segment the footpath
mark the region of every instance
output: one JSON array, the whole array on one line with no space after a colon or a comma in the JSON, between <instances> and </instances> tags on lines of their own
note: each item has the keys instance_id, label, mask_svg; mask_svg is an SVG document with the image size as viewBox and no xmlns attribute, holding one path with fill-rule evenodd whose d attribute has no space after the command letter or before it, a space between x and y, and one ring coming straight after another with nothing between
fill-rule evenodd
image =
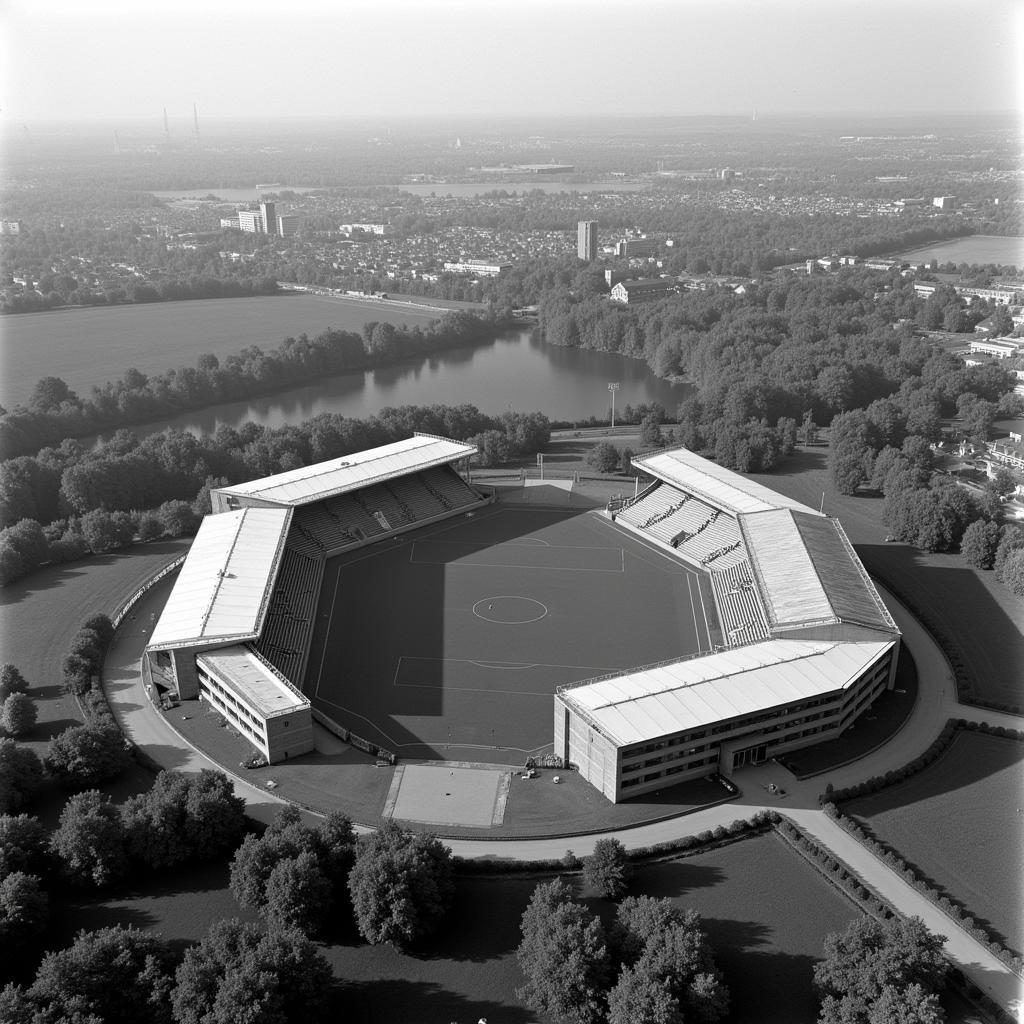
<instances>
[{"instance_id":1,"label":"footpath","mask_svg":"<svg viewBox=\"0 0 1024 1024\"><path fill-rule=\"evenodd\" d=\"M734 801L677 818L622 830L571 838L571 846L579 857L589 854L598 838L615 837L628 849L681 839L766 809L778 811L817 840L904 915L921 917L930 929L946 936L945 952L966 977L1015 1018L1024 1022L1024 981L821 811L817 800L829 782L838 789L901 767L928 749L950 717L1024 730L1024 718L959 704L951 669L935 642L902 605L879 588L917 664L920 685L916 705L900 731L878 749L856 761L802 781L775 763L743 769L734 778L744 794ZM104 685L113 714L128 738L159 766L184 771L224 768L190 746L168 718L148 699L138 666L154 621L165 601L170 581L155 586L134 608L134 616L121 627L104 665ZM490 840L445 840L458 856L482 860L529 860L561 858L570 842L563 837L554 839ZM269 822L283 801L233 774L235 792L247 802L247 813L258 820ZM325 732L320 739L328 745L336 741ZM782 793L768 791L772 782Z\"/></svg>"}]
</instances>

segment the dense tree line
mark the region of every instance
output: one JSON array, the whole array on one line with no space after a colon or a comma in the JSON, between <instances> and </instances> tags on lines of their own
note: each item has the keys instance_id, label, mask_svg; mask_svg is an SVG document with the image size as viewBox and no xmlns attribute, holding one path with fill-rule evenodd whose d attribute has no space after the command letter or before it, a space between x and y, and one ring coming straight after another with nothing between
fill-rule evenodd
<instances>
[{"instance_id":1,"label":"dense tree line","mask_svg":"<svg viewBox=\"0 0 1024 1024\"><path fill-rule=\"evenodd\" d=\"M0 314L36 312L67 306L95 306L222 298L237 298L279 294L277 282L273 277L215 277L200 275L101 290L69 275L49 275L40 279L35 290L15 291L7 288L0 296Z\"/></svg>"},{"instance_id":2,"label":"dense tree line","mask_svg":"<svg viewBox=\"0 0 1024 1024\"><path fill-rule=\"evenodd\" d=\"M729 995L696 911L676 909L671 900L644 896L623 898L613 927L607 932L600 919L574 898L569 884L557 879L537 886L521 919L522 940L516 952L526 983L516 994L531 1009L560 1024L669 1024L684 1020L715 1022L728 1013Z\"/></svg>"},{"instance_id":3,"label":"dense tree line","mask_svg":"<svg viewBox=\"0 0 1024 1024\"><path fill-rule=\"evenodd\" d=\"M362 333L328 330L310 339L306 334L284 340L276 349L266 352L254 345L221 360L211 353L200 356L195 365L149 376L129 367L120 380L93 389L90 398L79 397L60 377L45 377L37 383L26 405L17 407L0 418L0 451L5 459L31 453L64 440L176 415L182 412L274 392L329 376L422 356L438 350L471 344L492 336L501 324L492 317L481 317L465 311L451 311L425 328L418 325L408 328L381 322L365 323Z\"/></svg>"},{"instance_id":4,"label":"dense tree line","mask_svg":"<svg viewBox=\"0 0 1024 1024\"><path fill-rule=\"evenodd\" d=\"M896 320L912 320L932 301L927 314L964 304L956 295L923 301L902 279L857 270L825 277L783 277L763 283L740 297L727 290L692 292L633 308L610 305L583 271L571 286L548 290L539 305L545 338L554 344L610 351L645 360L652 371L661 376L685 372L695 380L698 391L677 410L679 441L739 471L769 471L803 431L849 410L862 410L882 399L896 404L914 433L935 431L939 416L952 414L965 394L985 402L998 402L1012 387L1012 374L997 366L970 368L915 333L910 322L893 329Z\"/></svg>"},{"instance_id":5,"label":"dense tree line","mask_svg":"<svg viewBox=\"0 0 1024 1024\"><path fill-rule=\"evenodd\" d=\"M330 965L312 942L296 930L280 929L265 933L258 926L236 920L214 922L203 939L181 954L159 935L119 926L81 932L70 947L46 954L27 989L11 984L0 991L0 1018L8 1024L46 1024L50 1022L124 1024L235 1024L242 1020L271 1024L316 1024L324 1019L332 980Z\"/></svg>"},{"instance_id":6,"label":"dense tree line","mask_svg":"<svg viewBox=\"0 0 1024 1024\"><path fill-rule=\"evenodd\" d=\"M419 431L470 441L480 447L484 464L540 451L550 440L549 420L540 413L507 412L496 418L483 415L475 405L386 408L369 419L350 419L337 414L323 414L299 425L272 429L250 423L237 430L225 426L202 438L173 429L141 439L124 429L90 452L71 439L33 456L20 456L0 466L0 586L15 581L46 563L74 560L90 552L104 552L159 535L183 536L195 531L200 516L210 512L209 488L258 478L404 439Z\"/></svg>"}]
</instances>

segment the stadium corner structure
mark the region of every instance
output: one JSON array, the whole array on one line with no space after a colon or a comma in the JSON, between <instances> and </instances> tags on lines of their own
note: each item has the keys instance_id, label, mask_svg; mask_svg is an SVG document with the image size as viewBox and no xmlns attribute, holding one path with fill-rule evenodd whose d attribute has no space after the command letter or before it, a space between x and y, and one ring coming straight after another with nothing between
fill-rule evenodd
<instances>
[{"instance_id":1,"label":"stadium corner structure","mask_svg":"<svg viewBox=\"0 0 1024 1024\"><path fill-rule=\"evenodd\" d=\"M901 636L838 521L679 447L639 456L633 464L653 482L633 499L612 502L605 513L612 521L710 578L722 639L713 651L558 687L554 700L554 753L614 802L717 771L723 773L838 736L894 681ZM407 440L212 492L213 513L203 521L142 659L145 680L158 691L184 699L202 697L274 764L313 750L312 718L319 717L301 691L326 559L483 506L496 499L469 484L461 473L477 449L468 443L418 433Z\"/></svg>"}]
</instances>

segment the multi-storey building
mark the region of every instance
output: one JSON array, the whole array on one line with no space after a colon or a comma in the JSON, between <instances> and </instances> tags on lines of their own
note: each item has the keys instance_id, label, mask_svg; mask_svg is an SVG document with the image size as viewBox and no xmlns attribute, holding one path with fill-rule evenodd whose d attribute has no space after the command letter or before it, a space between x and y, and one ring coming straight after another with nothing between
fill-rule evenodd
<instances>
[{"instance_id":1,"label":"multi-storey building","mask_svg":"<svg viewBox=\"0 0 1024 1024\"><path fill-rule=\"evenodd\" d=\"M587 262L592 262L597 258L598 244L598 221L579 221L577 231L577 254L578 258Z\"/></svg>"}]
</instances>

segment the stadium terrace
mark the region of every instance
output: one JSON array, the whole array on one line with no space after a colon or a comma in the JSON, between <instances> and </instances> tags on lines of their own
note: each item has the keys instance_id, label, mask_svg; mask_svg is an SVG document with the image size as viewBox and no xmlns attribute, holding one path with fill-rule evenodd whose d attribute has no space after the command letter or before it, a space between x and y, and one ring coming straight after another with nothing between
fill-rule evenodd
<instances>
[{"instance_id":1,"label":"stadium terrace","mask_svg":"<svg viewBox=\"0 0 1024 1024\"><path fill-rule=\"evenodd\" d=\"M724 773L840 735L894 682L900 633L837 521L679 447L634 458L634 466L654 481L633 499L615 501L598 514L704 576L713 595L719 633L714 650L557 687L554 697L554 754L615 802L718 771ZM418 434L404 441L212 492L213 513L204 520L142 659L146 681L164 696L206 700L273 764L313 750L312 721L326 718L302 693L325 564L331 558L483 507L499 499L469 484L465 475L476 447L450 439Z\"/></svg>"}]
</instances>

